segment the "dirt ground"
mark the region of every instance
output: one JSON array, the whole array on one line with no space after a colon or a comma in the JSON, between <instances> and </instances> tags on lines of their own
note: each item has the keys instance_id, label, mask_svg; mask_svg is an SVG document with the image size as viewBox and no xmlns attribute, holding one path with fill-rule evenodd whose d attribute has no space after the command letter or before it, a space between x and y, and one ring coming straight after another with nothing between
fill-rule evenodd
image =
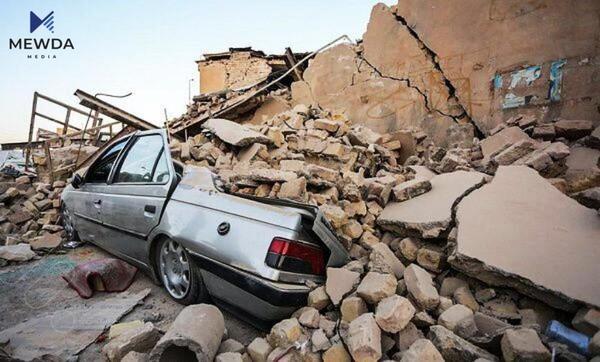
<instances>
[{"instance_id":1,"label":"dirt ground","mask_svg":"<svg viewBox=\"0 0 600 362\"><path fill-rule=\"evenodd\" d=\"M60 276L77 265L88 261L112 256L93 245L86 245L62 255L49 255L35 261L10 266L0 269L0 331L40 315L72 306L82 305L84 301ZM138 272L133 283L127 291L137 292L147 288L151 289L150 295L132 311L124 316L120 321L140 320L153 322L159 329L165 331L181 310L183 306L172 300L161 286L155 285L147 275ZM224 311L225 323L229 336L246 345L262 333L258 330ZM100 352L105 343L91 343L79 356L79 360L101 360L103 357ZM96 292L92 298L102 299L110 297L112 293Z\"/></svg>"}]
</instances>

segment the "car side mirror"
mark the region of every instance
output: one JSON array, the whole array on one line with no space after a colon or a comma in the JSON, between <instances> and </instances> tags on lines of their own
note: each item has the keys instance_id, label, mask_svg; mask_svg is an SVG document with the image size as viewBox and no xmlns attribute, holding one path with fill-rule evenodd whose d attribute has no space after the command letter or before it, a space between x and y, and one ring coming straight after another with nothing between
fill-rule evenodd
<instances>
[{"instance_id":1,"label":"car side mirror","mask_svg":"<svg viewBox=\"0 0 600 362\"><path fill-rule=\"evenodd\" d=\"M76 189L78 189L81 185L83 182L83 181L82 177L78 174L74 174L73 178L71 182L71 185Z\"/></svg>"}]
</instances>

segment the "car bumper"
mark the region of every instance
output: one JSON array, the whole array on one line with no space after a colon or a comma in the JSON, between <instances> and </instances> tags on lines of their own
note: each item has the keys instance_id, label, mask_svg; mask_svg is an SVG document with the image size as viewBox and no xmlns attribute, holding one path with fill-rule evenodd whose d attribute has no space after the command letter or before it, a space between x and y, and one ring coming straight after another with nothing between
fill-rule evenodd
<instances>
[{"instance_id":1,"label":"car bumper","mask_svg":"<svg viewBox=\"0 0 600 362\"><path fill-rule=\"evenodd\" d=\"M231 306L233 311L238 311L249 314L255 319L267 322L280 320L286 318L297 309L306 305L308 295L310 288L301 284L274 282L240 270L205 257L195 253L191 253L192 257L200 267L203 280L211 296Z\"/></svg>"}]
</instances>

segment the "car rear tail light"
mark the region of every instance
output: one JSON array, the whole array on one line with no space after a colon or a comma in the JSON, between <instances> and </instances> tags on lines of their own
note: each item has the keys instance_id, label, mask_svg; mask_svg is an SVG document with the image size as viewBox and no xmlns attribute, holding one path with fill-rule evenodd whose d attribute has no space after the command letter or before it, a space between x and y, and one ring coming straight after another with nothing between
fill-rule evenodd
<instances>
[{"instance_id":1,"label":"car rear tail light","mask_svg":"<svg viewBox=\"0 0 600 362\"><path fill-rule=\"evenodd\" d=\"M317 246L277 237L272 240L265 262L269 266L284 271L299 273L321 275L325 275L325 257L322 249Z\"/></svg>"}]
</instances>

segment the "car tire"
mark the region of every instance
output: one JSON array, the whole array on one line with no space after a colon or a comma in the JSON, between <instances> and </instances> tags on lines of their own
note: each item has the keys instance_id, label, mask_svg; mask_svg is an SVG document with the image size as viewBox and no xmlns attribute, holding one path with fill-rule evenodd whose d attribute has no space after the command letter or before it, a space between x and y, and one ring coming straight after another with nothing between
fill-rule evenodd
<instances>
[{"instance_id":1,"label":"car tire","mask_svg":"<svg viewBox=\"0 0 600 362\"><path fill-rule=\"evenodd\" d=\"M165 238L160 240L157 246L155 256L155 261L159 278L163 286L172 299L183 305L189 305L208 300L208 293L202 279L200 270L196 264L189 256L189 254L185 248L175 241L169 238Z\"/></svg>"},{"instance_id":2,"label":"car tire","mask_svg":"<svg viewBox=\"0 0 600 362\"><path fill-rule=\"evenodd\" d=\"M67 241L80 241L79 235L73 223L73 216L71 212L64 203L61 206L61 215L63 228L66 234Z\"/></svg>"}]
</instances>

